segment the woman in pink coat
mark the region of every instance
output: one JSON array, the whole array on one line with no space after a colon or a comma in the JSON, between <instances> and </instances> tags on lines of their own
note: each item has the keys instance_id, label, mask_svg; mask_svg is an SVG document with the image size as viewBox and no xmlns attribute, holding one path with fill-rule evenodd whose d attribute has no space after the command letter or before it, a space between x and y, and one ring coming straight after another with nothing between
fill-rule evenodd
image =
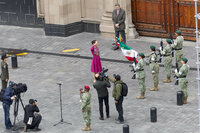
<instances>
[{"instance_id":1,"label":"woman in pink coat","mask_svg":"<svg viewBox=\"0 0 200 133\"><path fill-rule=\"evenodd\" d=\"M101 72L102 72L101 60L100 59L100 54L98 46L98 42L95 40L93 40L92 43L93 46L92 46L90 50L91 50L93 57L91 65L91 72L93 73L94 83L96 81L95 78L95 74Z\"/></svg>"}]
</instances>

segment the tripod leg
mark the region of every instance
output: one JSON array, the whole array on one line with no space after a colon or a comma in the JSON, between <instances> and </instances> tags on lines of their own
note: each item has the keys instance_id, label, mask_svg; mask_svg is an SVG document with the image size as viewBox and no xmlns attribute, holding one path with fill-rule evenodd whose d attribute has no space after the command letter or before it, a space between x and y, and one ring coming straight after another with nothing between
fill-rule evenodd
<instances>
[{"instance_id":1,"label":"tripod leg","mask_svg":"<svg viewBox=\"0 0 200 133\"><path fill-rule=\"evenodd\" d=\"M13 126L15 126L16 122L16 118L18 114L19 100L18 98L15 99L14 112L14 119Z\"/></svg>"},{"instance_id":2,"label":"tripod leg","mask_svg":"<svg viewBox=\"0 0 200 133\"><path fill-rule=\"evenodd\" d=\"M21 97L19 99L24 110L25 110L25 108L22 100Z\"/></svg>"},{"instance_id":3,"label":"tripod leg","mask_svg":"<svg viewBox=\"0 0 200 133\"><path fill-rule=\"evenodd\" d=\"M59 85L60 93L60 103L61 115L61 122L63 122L62 109L62 100L61 89L61 85Z\"/></svg>"}]
</instances>

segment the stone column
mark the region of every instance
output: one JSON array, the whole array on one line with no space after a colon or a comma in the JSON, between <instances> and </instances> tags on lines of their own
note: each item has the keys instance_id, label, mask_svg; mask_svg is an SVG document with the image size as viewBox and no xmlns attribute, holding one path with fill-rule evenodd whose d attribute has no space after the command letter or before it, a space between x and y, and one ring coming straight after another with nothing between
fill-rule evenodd
<instances>
[{"instance_id":1,"label":"stone column","mask_svg":"<svg viewBox=\"0 0 200 133\"><path fill-rule=\"evenodd\" d=\"M126 12L126 19L125 24L126 22L126 28L125 30L127 39L134 39L138 37L138 33L136 31L132 22L132 18L131 5L131 0L104 0L104 14L103 14L101 22L100 27L101 34L103 37L114 38L114 26L112 20L112 12L114 9L114 5L117 3L119 3L122 9L123 8Z\"/></svg>"},{"instance_id":2,"label":"stone column","mask_svg":"<svg viewBox=\"0 0 200 133\"><path fill-rule=\"evenodd\" d=\"M119 0L119 3L121 6L126 12L126 31L127 39L134 39L138 37L139 36L135 28L135 26L132 22L132 15L131 4L131 0Z\"/></svg>"},{"instance_id":3,"label":"stone column","mask_svg":"<svg viewBox=\"0 0 200 133\"><path fill-rule=\"evenodd\" d=\"M36 1L37 7L37 14L38 18L44 18L44 13L45 15L44 10L44 0L38 0Z\"/></svg>"},{"instance_id":4,"label":"stone column","mask_svg":"<svg viewBox=\"0 0 200 133\"><path fill-rule=\"evenodd\" d=\"M112 38L116 37L114 35L114 26L112 20L112 11L113 13L115 3L117 3L117 0L104 0L104 14L103 14L100 26L101 35L104 37Z\"/></svg>"}]
</instances>

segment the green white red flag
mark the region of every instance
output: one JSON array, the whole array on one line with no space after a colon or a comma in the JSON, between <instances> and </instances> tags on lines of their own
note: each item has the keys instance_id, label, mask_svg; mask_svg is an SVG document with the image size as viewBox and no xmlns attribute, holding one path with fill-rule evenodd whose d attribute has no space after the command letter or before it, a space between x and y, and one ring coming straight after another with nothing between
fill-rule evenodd
<instances>
[{"instance_id":1,"label":"green white red flag","mask_svg":"<svg viewBox=\"0 0 200 133\"><path fill-rule=\"evenodd\" d=\"M138 52L134 50L130 47L126 46L128 45L123 44L121 40L118 38L117 39L117 43L116 43L119 47L120 45L121 50L124 55L129 61L133 61L137 63L138 62L137 59Z\"/></svg>"}]
</instances>

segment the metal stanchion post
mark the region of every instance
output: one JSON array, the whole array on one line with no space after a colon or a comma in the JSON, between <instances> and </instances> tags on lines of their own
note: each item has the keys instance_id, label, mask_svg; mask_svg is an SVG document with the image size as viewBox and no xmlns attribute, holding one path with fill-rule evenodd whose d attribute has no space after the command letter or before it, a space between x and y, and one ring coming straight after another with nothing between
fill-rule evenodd
<instances>
[{"instance_id":1,"label":"metal stanchion post","mask_svg":"<svg viewBox=\"0 0 200 133\"><path fill-rule=\"evenodd\" d=\"M11 57L12 64L12 68L17 68L17 66L18 68L17 57L14 53Z\"/></svg>"},{"instance_id":2,"label":"metal stanchion post","mask_svg":"<svg viewBox=\"0 0 200 133\"><path fill-rule=\"evenodd\" d=\"M151 122L157 122L157 108L156 107L152 107L150 110Z\"/></svg>"},{"instance_id":3,"label":"metal stanchion post","mask_svg":"<svg viewBox=\"0 0 200 133\"><path fill-rule=\"evenodd\" d=\"M199 133L200 131L200 74L199 67L200 69L199 54L199 36L198 23L198 19L200 19L200 13L199 15L197 11L198 7L197 9L197 4L198 0L194 0L195 4L195 14L196 28L196 46L197 60L196 64L197 66L197 76L198 90L198 105L199 119L199 123L198 125L199 129Z\"/></svg>"},{"instance_id":4,"label":"metal stanchion post","mask_svg":"<svg viewBox=\"0 0 200 133\"><path fill-rule=\"evenodd\" d=\"M177 94L177 105L183 105L183 92L182 91L178 91Z\"/></svg>"},{"instance_id":5,"label":"metal stanchion post","mask_svg":"<svg viewBox=\"0 0 200 133\"><path fill-rule=\"evenodd\" d=\"M123 133L129 133L129 125L125 124L123 126Z\"/></svg>"}]
</instances>

